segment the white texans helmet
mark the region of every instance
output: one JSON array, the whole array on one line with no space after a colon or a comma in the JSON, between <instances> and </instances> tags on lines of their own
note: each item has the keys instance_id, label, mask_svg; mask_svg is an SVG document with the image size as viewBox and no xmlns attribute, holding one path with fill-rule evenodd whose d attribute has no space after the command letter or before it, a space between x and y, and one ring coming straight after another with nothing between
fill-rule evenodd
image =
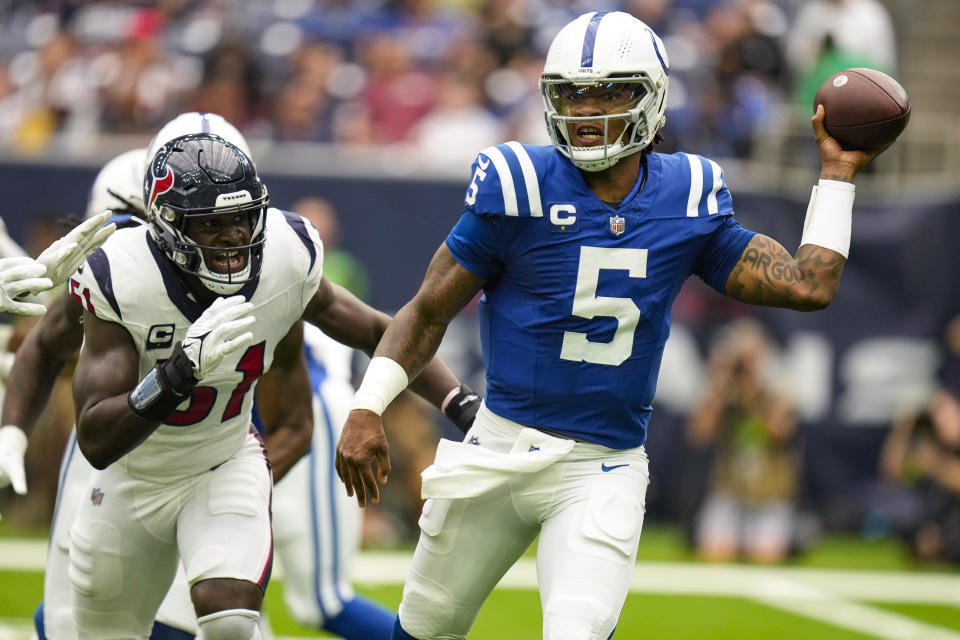
<instances>
[{"instance_id":1,"label":"white texans helmet","mask_svg":"<svg viewBox=\"0 0 960 640\"><path fill-rule=\"evenodd\" d=\"M145 220L142 185L147 151L144 147L121 153L106 163L95 178L89 194L85 218L89 218L99 214L106 210L111 210L113 215L110 221L120 225L128 222Z\"/></svg>"},{"instance_id":2,"label":"white texans helmet","mask_svg":"<svg viewBox=\"0 0 960 640\"><path fill-rule=\"evenodd\" d=\"M206 112L183 112L168 122L158 131L149 144L146 151L146 160L141 174L140 183L142 188L143 174L146 168L146 162L151 162L161 147L172 139L191 134L210 133L218 136L240 149L246 156L252 160L252 155L246 139L235 126L218 114Z\"/></svg>"},{"instance_id":3,"label":"white texans helmet","mask_svg":"<svg viewBox=\"0 0 960 640\"><path fill-rule=\"evenodd\" d=\"M607 169L621 159L648 147L664 123L669 72L669 61L662 41L644 22L624 12L590 12L580 16L562 28L550 46L540 83L545 106L546 125L555 148L582 170L594 172ZM578 111L574 105L586 95L601 96L617 105L617 112L602 114ZM611 122L622 118L626 126L616 140L610 140ZM602 139L606 144L594 146L576 145L575 141Z\"/></svg>"}]
</instances>

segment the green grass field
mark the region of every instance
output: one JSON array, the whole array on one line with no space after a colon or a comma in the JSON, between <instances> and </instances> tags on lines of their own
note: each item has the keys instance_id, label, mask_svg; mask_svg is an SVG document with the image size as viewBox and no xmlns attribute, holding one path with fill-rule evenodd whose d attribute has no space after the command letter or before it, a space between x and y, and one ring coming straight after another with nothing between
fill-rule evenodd
<instances>
[{"instance_id":1,"label":"green grass field","mask_svg":"<svg viewBox=\"0 0 960 640\"><path fill-rule=\"evenodd\" d=\"M794 640L847 640L875 638L930 640L960 640L960 572L955 568L914 568L897 544L887 541L869 543L854 538L829 538L787 568L770 571L743 565L707 566L696 564L670 528L649 528L641 543L637 578L625 605L615 637L620 640L647 638L685 640ZM469 637L476 640L535 639L541 637L540 601L534 588L498 588L485 605ZM42 592L42 573L32 570L0 570L0 640L27 640L30 617ZM282 580L273 580L264 605L276 634L282 638L327 636L299 627L288 615L282 603ZM395 609L401 597L401 584L359 584L357 590ZM859 589L868 597L853 597Z\"/></svg>"}]
</instances>

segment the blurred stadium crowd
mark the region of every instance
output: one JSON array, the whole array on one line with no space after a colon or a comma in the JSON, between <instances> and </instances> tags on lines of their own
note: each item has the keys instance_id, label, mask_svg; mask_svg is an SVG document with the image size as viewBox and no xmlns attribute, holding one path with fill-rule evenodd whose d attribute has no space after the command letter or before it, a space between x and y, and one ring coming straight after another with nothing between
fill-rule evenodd
<instances>
[{"instance_id":1,"label":"blurred stadium crowd","mask_svg":"<svg viewBox=\"0 0 960 640\"><path fill-rule=\"evenodd\" d=\"M0 146L19 154L42 153L56 136L80 148L99 133L148 134L178 112L194 110L219 112L252 138L345 145L405 145L428 151L438 161L469 159L479 148L511 139L547 144L537 80L550 38L560 26L586 10L625 10L642 19L664 38L672 63L665 151L684 147L712 157L750 157L752 141L777 105L794 102L806 113L816 86L834 70L851 66L869 66L895 73L896 41L890 13L879 0L290 0L170 0L139 2L62 0L30 2L0 1Z\"/></svg>"},{"instance_id":2,"label":"blurred stadium crowd","mask_svg":"<svg viewBox=\"0 0 960 640\"><path fill-rule=\"evenodd\" d=\"M645 21L663 38L670 57L671 79L663 151L683 149L714 158L750 158L764 129L791 107L806 128L814 92L824 78L845 67L868 66L897 74L899 28L889 12L898 0L305 0L0 1L0 155L41 156L61 148L92 151L104 134L148 138L176 113L193 110L220 113L253 140L334 144L344 148L397 148L464 168L480 148L509 140L549 145L537 83L549 41L563 23L588 10L625 10ZM740 379L748 368L711 354L711 381L691 421L681 420L685 468L703 472L683 475L693 485L671 493L690 543L706 557L725 560L739 545L762 562L773 562L794 551L800 490L796 406L780 412L766 381ZM883 449L879 482L857 497L859 511L843 505L848 521L831 528L857 531L864 512L884 514L884 532L900 534L920 559L955 561L960 537L960 376L916 415L902 415ZM436 437L429 414L414 403L397 403L395 422L421 425L391 436L397 449L396 491L387 493L383 510L367 517L367 540L390 542L413 535L419 507L419 471L429 463ZM28 449L31 493L2 506L6 522L45 526L56 493L58 456L73 418L68 372L59 382ZM32 255L63 232L52 222L62 211L40 214L21 240ZM326 271L357 279L364 268L345 251L334 253L339 230L322 236L328 249ZM723 308L713 299L692 313L697 294L680 298L675 315L721 320ZM24 329L0 324L0 381ZM733 540L729 524L744 512L761 534L744 541ZM960 330L954 325L953 341L941 345L952 363L960 362ZM739 477L711 464L714 458L756 473ZM928 522L947 522L942 532L930 533ZM710 401L740 395L742 403ZM354 292L366 299L366 280ZM308 200L291 207L303 213Z\"/></svg>"}]
</instances>

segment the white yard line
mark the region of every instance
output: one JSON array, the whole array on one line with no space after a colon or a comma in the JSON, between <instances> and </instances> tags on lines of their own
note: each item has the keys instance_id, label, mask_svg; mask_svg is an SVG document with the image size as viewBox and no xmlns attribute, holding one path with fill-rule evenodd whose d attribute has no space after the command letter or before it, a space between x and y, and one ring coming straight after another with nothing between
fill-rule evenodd
<instances>
[{"instance_id":1,"label":"white yard line","mask_svg":"<svg viewBox=\"0 0 960 640\"><path fill-rule=\"evenodd\" d=\"M27 620L16 619L0 618L0 640L29 640L33 634L33 626L31 622Z\"/></svg>"},{"instance_id":2,"label":"white yard line","mask_svg":"<svg viewBox=\"0 0 960 640\"><path fill-rule=\"evenodd\" d=\"M0 569L7 570L34 570L43 571L47 550L47 541L38 539L28 539L0 538Z\"/></svg>"},{"instance_id":3,"label":"white yard line","mask_svg":"<svg viewBox=\"0 0 960 640\"><path fill-rule=\"evenodd\" d=\"M824 598L792 599L757 599L766 605L843 628L889 640L960 640L960 633L952 630L928 624L903 615L840 598L838 599L829 594L824 594Z\"/></svg>"},{"instance_id":4,"label":"white yard line","mask_svg":"<svg viewBox=\"0 0 960 640\"><path fill-rule=\"evenodd\" d=\"M915 573L749 566L642 562L637 565L630 589L634 593L664 593L748 598L782 610L887 640L960 640L960 633L921 622L912 618L859 603L853 600L938 604L960 607L960 574L936 573ZM354 579L357 584L372 586L403 583L411 557L409 553L389 552L362 552L354 561ZM44 540L0 539L0 569L42 571L47 546ZM536 588L536 568L533 558L522 558L499 583L504 588L531 589ZM29 636L28 628L12 621L0 621L0 640L26 640ZM282 577L282 566L274 576ZM278 636L277 640L294 640Z\"/></svg>"}]
</instances>

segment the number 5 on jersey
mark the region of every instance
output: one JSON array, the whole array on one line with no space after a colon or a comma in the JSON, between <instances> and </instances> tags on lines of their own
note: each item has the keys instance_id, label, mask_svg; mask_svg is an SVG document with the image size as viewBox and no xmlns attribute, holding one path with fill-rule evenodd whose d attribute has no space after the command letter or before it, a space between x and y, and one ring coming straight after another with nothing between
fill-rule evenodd
<instances>
[{"instance_id":1,"label":"number 5 on jersey","mask_svg":"<svg viewBox=\"0 0 960 640\"><path fill-rule=\"evenodd\" d=\"M631 298L596 296L601 269L626 270L630 278L645 278L648 250L631 248L609 248L582 246L572 311L573 315L587 319L598 317L613 317L617 322L617 328L610 342L594 342L589 340L586 333L565 331L560 358L572 361L617 366L629 358L632 352L635 331L642 313Z\"/></svg>"}]
</instances>

